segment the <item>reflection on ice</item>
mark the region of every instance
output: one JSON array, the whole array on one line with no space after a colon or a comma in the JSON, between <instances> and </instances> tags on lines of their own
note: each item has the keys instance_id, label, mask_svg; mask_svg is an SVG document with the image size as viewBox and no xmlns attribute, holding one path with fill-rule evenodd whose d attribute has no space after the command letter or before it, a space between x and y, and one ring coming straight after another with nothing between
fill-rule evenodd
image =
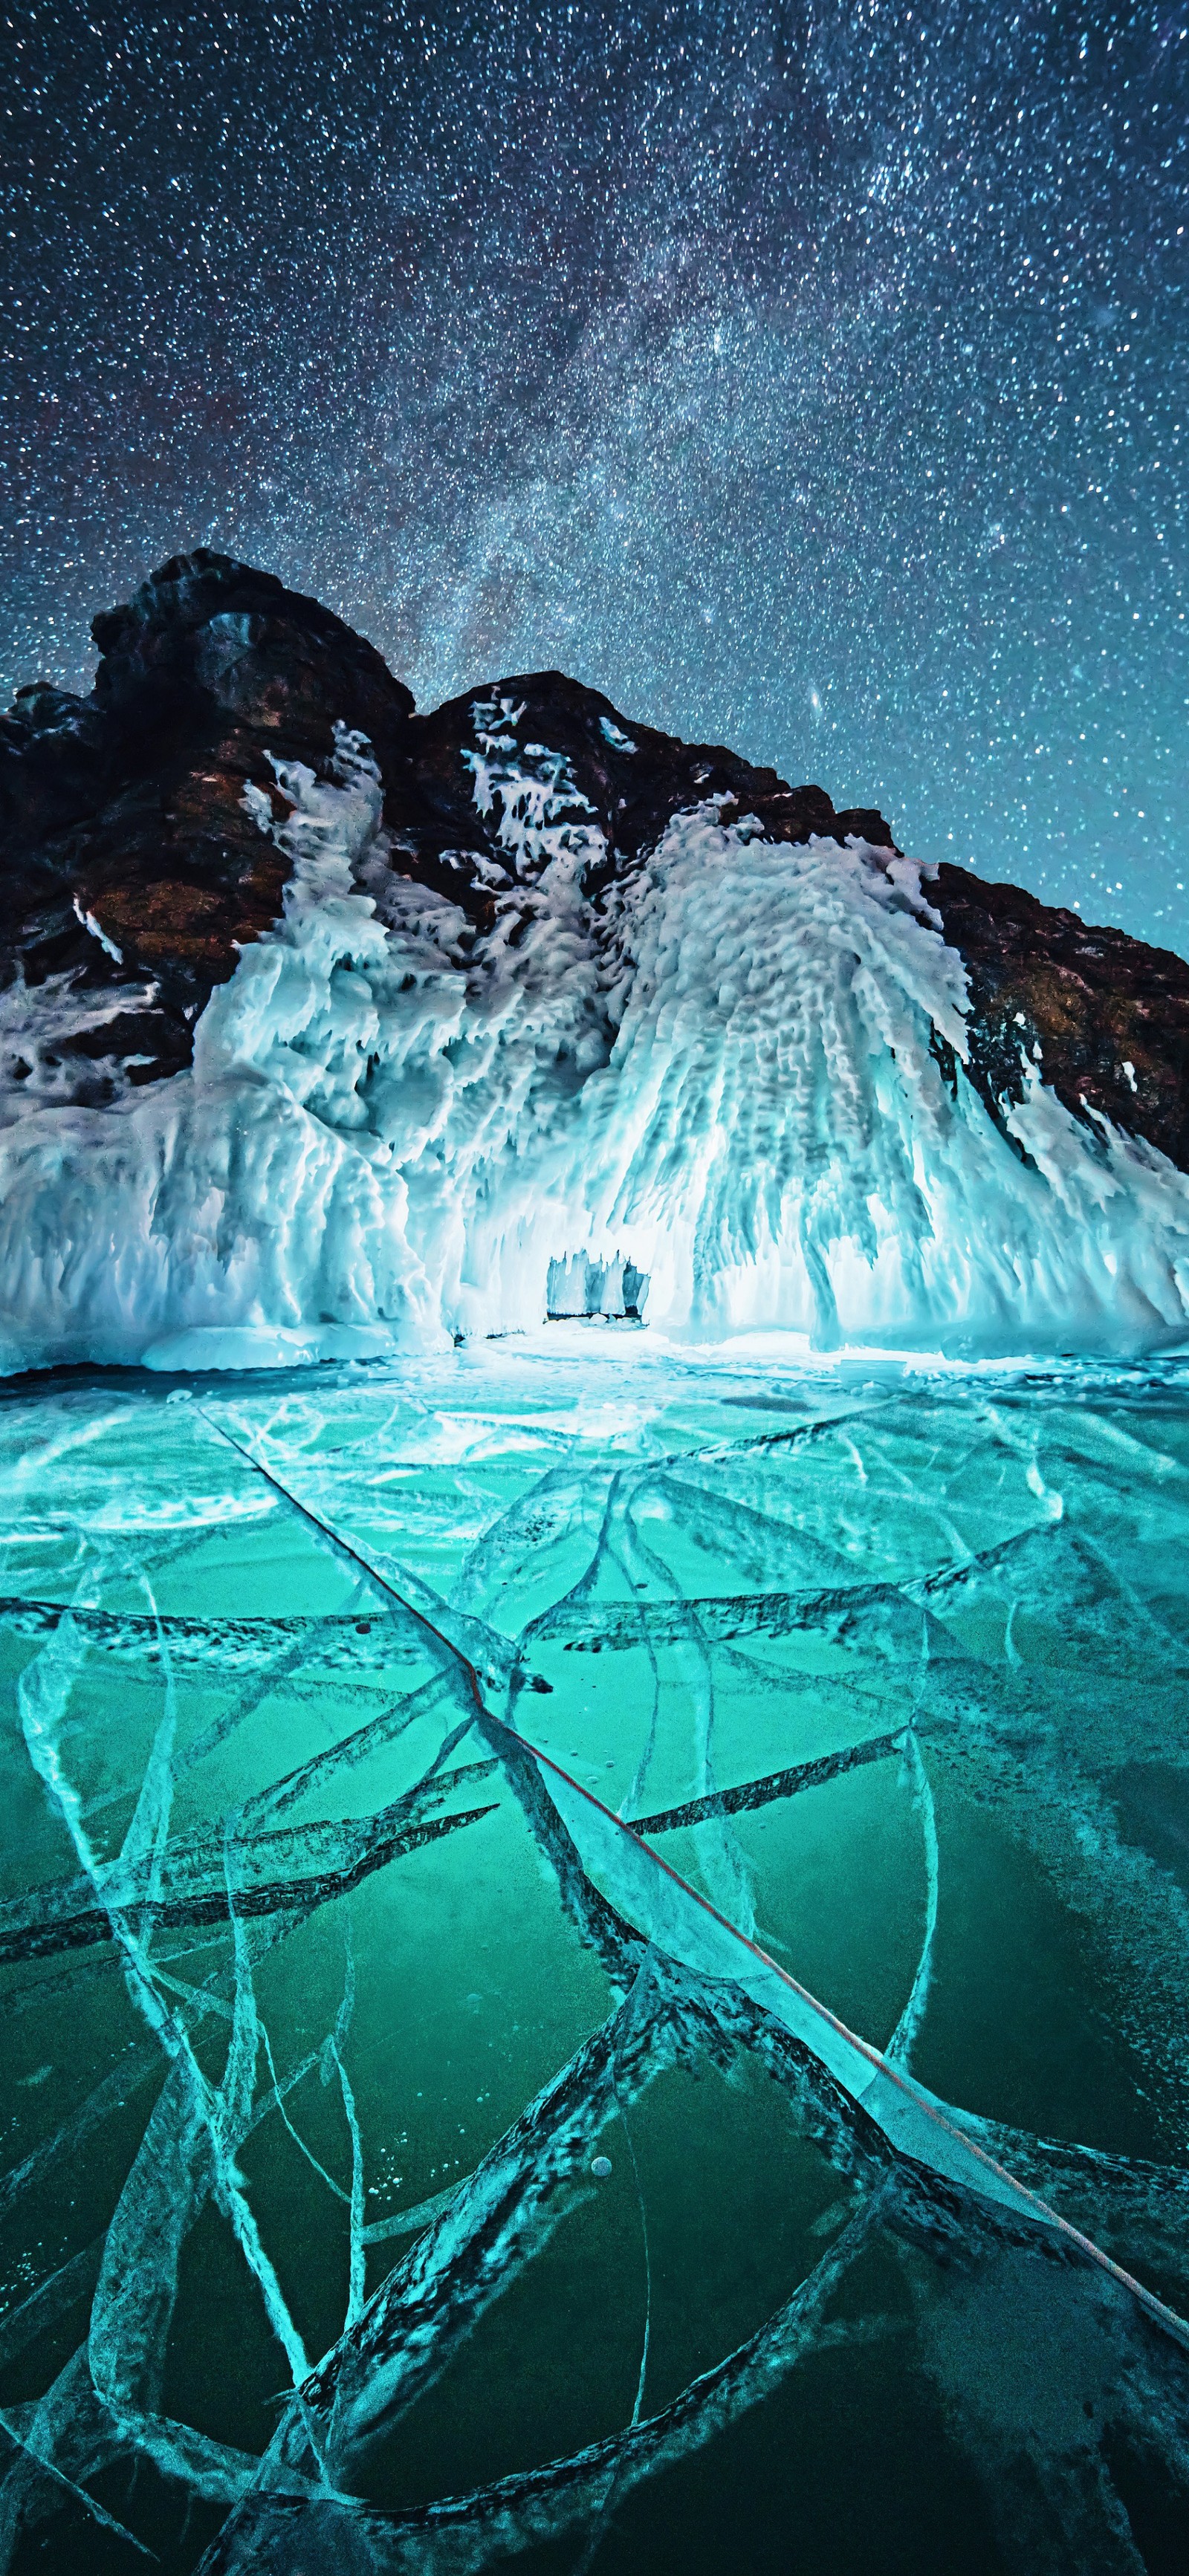
<instances>
[{"instance_id":1,"label":"reflection on ice","mask_svg":"<svg viewBox=\"0 0 1189 2576\"><path fill-rule=\"evenodd\" d=\"M886 2567L945 2568L1173 2568L1189 2487L1189 2206L1184 1552L1189 1501L1185 1371L932 1374L848 1361L799 1373L761 1351L677 1361L646 1338L550 1338L310 1381L56 1383L10 1396L0 1429L6 1872L0 1899L6 2169L0 2175L0 2566L312 2571L729 2564L746 2511L755 2566Z\"/></svg>"}]
</instances>

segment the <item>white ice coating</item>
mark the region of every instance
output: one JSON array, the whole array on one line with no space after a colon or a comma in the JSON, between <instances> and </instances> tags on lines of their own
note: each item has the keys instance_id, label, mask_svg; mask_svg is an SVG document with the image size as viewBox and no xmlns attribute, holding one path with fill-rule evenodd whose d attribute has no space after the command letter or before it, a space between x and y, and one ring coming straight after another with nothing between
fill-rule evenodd
<instances>
[{"instance_id":1,"label":"white ice coating","mask_svg":"<svg viewBox=\"0 0 1189 2576\"><path fill-rule=\"evenodd\" d=\"M0 1366L8 1370L82 1358L188 1368L355 1356L537 1326L545 1317L551 1264L646 1275L646 1324L671 1338L707 1339L778 1326L826 1347L846 1343L966 1352L1152 1349L1181 1342L1189 1328L1189 1182L1156 1150L1101 1121L1080 1124L1025 1059L1026 1093L1003 1136L960 1070L954 1096L933 1051L934 1033L965 1058L967 991L961 956L945 943L918 865L858 843L769 844L749 817L724 826L714 801L674 818L658 847L596 907L582 889L602 836L562 754L516 739L519 708L496 699L475 702L474 795L509 863L482 862L496 923L476 937L459 906L405 878L380 822L381 782L363 738L340 733L337 784L279 765L293 813L278 825L259 790L248 801L292 861L281 923L244 953L197 1022L193 1069L92 1107L70 1106L40 1073L8 1088L0 1131ZM30 1059L41 1014L68 1018L74 1004L58 982L0 1005Z\"/></svg>"}]
</instances>

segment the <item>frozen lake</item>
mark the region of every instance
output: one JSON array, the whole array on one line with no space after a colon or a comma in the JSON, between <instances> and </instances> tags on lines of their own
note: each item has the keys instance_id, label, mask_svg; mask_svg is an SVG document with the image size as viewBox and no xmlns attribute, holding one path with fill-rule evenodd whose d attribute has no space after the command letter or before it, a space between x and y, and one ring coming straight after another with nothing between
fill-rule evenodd
<instances>
[{"instance_id":1,"label":"frozen lake","mask_svg":"<svg viewBox=\"0 0 1189 2576\"><path fill-rule=\"evenodd\" d=\"M4 1673L0 2247L1 2565L69 2569L329 2570L752 2571L875 2576L1181 2567L1189 2470L1189 2021L1185 1969L1189 1867L1189 1363L976 1370L862 1354L802 1362L776 1339L683 1356L630 1327L571 1325L421 1361L237 1378L81 1374L9 1384L0 1411L0 1647Z\"/></svg>"}]
</instances>

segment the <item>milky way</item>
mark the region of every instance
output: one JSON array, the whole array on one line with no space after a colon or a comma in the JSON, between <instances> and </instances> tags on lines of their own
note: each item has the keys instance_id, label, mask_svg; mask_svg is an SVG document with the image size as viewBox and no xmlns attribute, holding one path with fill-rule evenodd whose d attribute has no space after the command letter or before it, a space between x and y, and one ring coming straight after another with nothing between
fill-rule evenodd
<instances>
[{"instance_id":1,"label":"milky way","mask_svg":"<svg viewBox=\"0 0 1189 2576\"><path fill-rule=\"evenodd\" d=\"M846 801L881 802L915 855L957 858L1160 941L1189 947L1184 549L1189 14L1025 5L1009 18L968 5L731 8L727 0L638 8L317 5L157 14L59 2L8 18L9 272L15 300L4 352L3 449L17 476L0 538L5 680L87 681L89 618L177 548L204 541L268 566L366 631L426 705L482 677L558 664L604 689L630 715L732 745Z\"/></svg>"}]
</instances>

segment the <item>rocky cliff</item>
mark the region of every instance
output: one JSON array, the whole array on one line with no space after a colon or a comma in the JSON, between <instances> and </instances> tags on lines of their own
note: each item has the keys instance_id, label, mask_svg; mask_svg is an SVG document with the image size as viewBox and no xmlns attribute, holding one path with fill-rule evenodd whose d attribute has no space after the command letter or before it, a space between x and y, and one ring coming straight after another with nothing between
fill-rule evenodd
<instances>
[{"instance_id":1,"label":"rocky cliff","mask_svg":"<svg viewBox=\"0 0 1189 2576\"><path fill-rule=\"evenodd\" d=\"M93 693L85 701L34 682L0 722L0 1101L7 1126L45 1146L53 1113L124 1113L135 1096L187 1072L213 996L292 912L304 852L303 939L312 905L349 902L409 948L402 985L417 984L430 938L438 989L452 977L470 994L535 979L531 1047L571 1057L570 1090L622 1057L625 974L638 1000L649 982L625 924L637 886L644 919L654 854L701 830L704 867L741 866L745 910L754 891L790 849L813 854L796 880L832 976L852 918L912 914L913 964L895 970L929 1029L930 1083L979 1100L1019 1164L1038 1168L1027 1104L1056 1101L1099 1156L1127 1141L1189 1169L1189 965L953 866L912 871L878 811L834 804L820 785L793 786L718 746L685 743L638 722L560 672L501 677L423 716L370 644L268 575L201 549L163 565L129 603L94 620L100 657ZM763 1219L727 1220L728 1268L759 1259L784 1225L772 1191L799 1187L798 1239L813 1300L836 1306L819 1270L844 1236L873 1262L861 1199L828 1219L824 1164L852 1152L826 1110L809 1114L801 1100L799 1142L775 1149L735 1113L727 1144L768 1171ZM790 1047L790 1094L866 1083L875 1029L895 1062L892 1025L876 1011L846 1066L836 1057L834 1003L797 966L784 998L766 996L768 1057ZM374 1121L366 1085L396 1081L392 1044L358 1035L345 1108L281 1078L281 1089L377 1160L376 1136L410 1181L402 1129ZM364 779L372 804L337 875L315 882L309 853L343 821L326 805ZM541 990L549 975L569 992L567 1034L542 1039ZM856 930L845 1005L851 1011L883 953ZM479 1116L475 1092L434 1113L442 1169L457 1146L449 1120ZM406 1085L441 1078L453 1041L439 1032L417 1072L402 1054ZM878 1079L860 1126L867 1158L880 1117ZM285 1042L309 1053L317 1009ZM895 1197L871 1163L867 1203ZM349 938L337 957L338 987L358 963ZM913 1223L920 1242L937 1233L937 1210ZM158 1195L145 1222L168 1226ZM804 1074L816 1049L827 1074ZM557 1102L538 1123L557 1130Z\"/></svg>"},{"instance_id":2,"label":"rocky cliff","mask_svg":"<svg viewBox=\"0 0 1189 2576\"><path fill-rule=\"evenodd\" d=\"M191 1061L193 1024L216 982L279 915L286 864L244 803L250 782L280 816L289 810L274 764L296 760L329 775L338 725L363 733L375 751L395 873L431 887L461 906L478 931L494 919L493 866L503 882L509 853L474 797L472 705L507 698L519 709L516 734L562 755L606 842L589 880L595 897L674 817L716 797L722 817L757 816L766 841L854 836L893 848L892 828L876 810L836 809L819 786L792 786L719 746L690 745L624 716L605 697L556 671L486 681L427 716L374 650L317 603L288 591L274 577L201 549L164 565L128 605L97 616L92 629L100 657L93 694L88 700L34 682L0 721L0 972L6 985L68 975L77 1006L51 1050L54 1096L101 1101L119 1064L132 1083L144 1083ZM925 878L946 939L961 954L971 986L967 1071L996 1119L1020 1096L1037 1046L1044 1078L1076 1117L1096 1110L1189 1167L1189 964L946 863ZM144 976L153 998L112 1012L113 997Z\"/></svg>"}]
</instances>

